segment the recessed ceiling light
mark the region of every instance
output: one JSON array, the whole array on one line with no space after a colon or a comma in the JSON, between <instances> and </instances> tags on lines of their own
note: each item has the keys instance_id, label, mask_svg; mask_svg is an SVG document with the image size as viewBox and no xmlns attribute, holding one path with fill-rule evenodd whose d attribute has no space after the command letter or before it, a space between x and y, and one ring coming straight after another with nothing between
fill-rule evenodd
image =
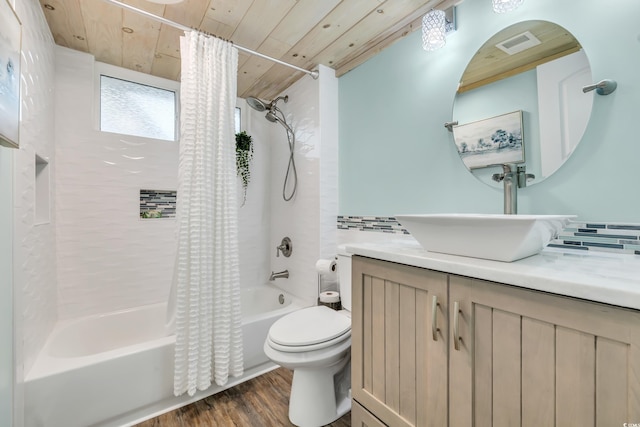
<instances>
[{"instance_id":1,"label":"recessed ceiling light","mask_svg":"<svg viewBox=\"0 0 640 427\"><path fill-rule=\"evenodd\" d=\"M55 7L47 3L48 4L44 4L43 7L48 10L53 11L55 10Z\"/></svg>"},{"instance_id":2,"label":"recessed ceiling light","mask_svg":"<svg viewBox=\"0 0 640 427\"><path fill-rule=\"evenodd\" d=\"M122 31L126 33L130 34L134 32L134 30L128 27L122 27Z\"/></svg>"}]
</instances>

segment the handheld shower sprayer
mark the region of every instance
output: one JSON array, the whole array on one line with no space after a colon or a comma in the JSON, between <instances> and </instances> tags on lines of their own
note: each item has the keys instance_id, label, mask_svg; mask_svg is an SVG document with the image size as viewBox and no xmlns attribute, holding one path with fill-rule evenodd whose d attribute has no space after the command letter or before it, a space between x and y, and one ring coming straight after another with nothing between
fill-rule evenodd
<instances>
[{"instance_id":1,"label":"handheld shower sprayer","mask_svg":"<svg viewBox=\"0 0 640 427\"><path fill-rule=\"evenodd\" d=\"M283 200L290 201L296 193L297 185L297 172L294 157L295 135L291 127L287 122L284 114L277 106L277 102L282 100L287 103L289 99L288 95L277 97L269 103L267 103L255 97L247 97L246 101L250 107L259 112L267 111L264 118L273 123L278 122L286 129L289 146L289 160L283 187ZM291 175L293 179L293 189L289 195L286 195L290 177Z\"/></svg>"}]
</instances>

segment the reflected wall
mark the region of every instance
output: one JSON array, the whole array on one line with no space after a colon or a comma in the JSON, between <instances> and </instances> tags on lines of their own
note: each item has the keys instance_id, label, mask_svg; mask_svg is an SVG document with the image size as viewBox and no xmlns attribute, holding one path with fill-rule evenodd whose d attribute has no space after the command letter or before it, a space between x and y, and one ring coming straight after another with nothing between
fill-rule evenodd
<instances>
[{"instance_id":1,"label":"reflected wall","mask_svg":"<svg viewBox=\"0 0 640 427\"><path fill-rule=\"evenodd\" d=\"M451 111L458 82L468 62L485 40L501 29L520 21L536 19L554 22L570 31L580 42L588 54L594 81L608 78L618 80L618 90L610 96L595 96L591 119L582 142L561 169L543 182L519 191L519 212L542 214L577 214L582 220L637 221L640 199L632 196L634 190L629 183L636 181L634 159L640 155L640 147L634 140L634 111L640 110L640 88L633 70L640 67L639 36L633 17L640 15L640 3L626 0L619 5L625 12L604 9L594 0L557 2L543 0L527 1L514 12L498 15L485 2L465 1L457 7L458 31L448 38L446 48L428 54L420 49L420 32L414 32L357 68L340 78L340 215L391 215L401 213L471 212L502 213L502 190L482 184L465 169L443 123L451 120Z\"/></svg>"}]
</instances>

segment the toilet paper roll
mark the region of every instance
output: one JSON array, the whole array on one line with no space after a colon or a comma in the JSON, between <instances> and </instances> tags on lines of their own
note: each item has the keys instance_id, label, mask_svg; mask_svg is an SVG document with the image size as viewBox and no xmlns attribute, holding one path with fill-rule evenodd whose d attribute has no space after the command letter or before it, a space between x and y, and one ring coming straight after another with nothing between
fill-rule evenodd
<instances>
[{"instance_id":1,"label":"toilet paper roll","mask_svg":"<svg viewBox=\"0 0 640 427\"><path fill-rule=\"evenodd\" d=\"M333 291L326 291L320 293L320 302L325 303L335 303L340 302L340 296L339 292Z\"/></svg>"},{"instance_id":2,"label":"toilet paper roll","mask_svg":"<svg viewBox=\"0 0 640 427\"><path fill-rule=\"evenodd\" d=\"M319 274L324 275L335 275L337 268L336 261L332 259L319 259L316 263L316 270Z\"/></svg>"}]
</instances>

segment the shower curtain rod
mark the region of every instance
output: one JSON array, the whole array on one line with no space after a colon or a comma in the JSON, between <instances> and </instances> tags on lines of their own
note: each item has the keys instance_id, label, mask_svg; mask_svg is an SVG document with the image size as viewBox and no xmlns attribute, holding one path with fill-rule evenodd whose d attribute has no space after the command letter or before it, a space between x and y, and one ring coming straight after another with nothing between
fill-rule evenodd
<instances>
[{"instance_id":1,"label":"shower curtain rod","mask_svg":"<svg viewBox=\"0 0 640 427\"><path fill-rule=\"evenodd\" d=\"M117 0L101 0L111 4L112 4L157 21L184 31L201 31L178 23L127 4L121 2ZM235 47L239 50L279 64L308 74L314 79L318 79L319 73L317 70L311 71L263 54L241 46L234 44Z\"/></svg>"}]
</instances>

